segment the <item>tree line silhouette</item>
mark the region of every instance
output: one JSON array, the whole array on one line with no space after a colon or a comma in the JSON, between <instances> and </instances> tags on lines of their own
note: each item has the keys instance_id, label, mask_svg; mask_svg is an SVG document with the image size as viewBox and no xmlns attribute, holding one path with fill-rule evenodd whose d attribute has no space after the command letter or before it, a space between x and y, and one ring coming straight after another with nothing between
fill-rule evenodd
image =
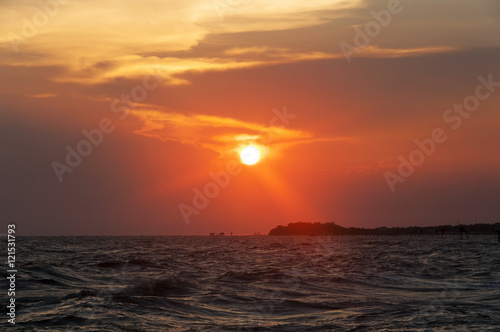
<instances>
[{"instance_id":1,"label":"tree line silhouette","mask_svg":"<svg viewBox=\"0 0 500 332\"><path fill-rule=\"evenodd\" d=\"M459 234L459 227L467 226L471 234L495 234L495 224L491 224L479 223L467 225L451 225L429 226L394 227L390 228L386 227L370 228L343 227L333 222L323 223L298 222L296 223L290 223L286 226L280 225L270 230L269 235L434 235Z\"/></svg>"}]
</instances>

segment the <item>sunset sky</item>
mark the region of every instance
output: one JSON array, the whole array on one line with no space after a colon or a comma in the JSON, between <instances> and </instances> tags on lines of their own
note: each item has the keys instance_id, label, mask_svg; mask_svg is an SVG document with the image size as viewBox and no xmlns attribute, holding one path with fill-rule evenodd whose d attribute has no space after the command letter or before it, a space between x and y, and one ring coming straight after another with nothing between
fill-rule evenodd
<instances>
[{"instance_id":1,"label":"sunset sky","mask_svg":"<svg viewBox=\"0 0 500 332\"><path fill-rule=\"evenodd\" d=\"M410 226L484 222L500 222L500 1L492 0L295 1L227 0L146 1L115 0L59 1L8 0L0 2L0 94L1 234L6 232L7 224L15 223L21 235L134 235L207 234L214 231L238 234L266 233L273 227L299 221L335 222L346 227ZM260 161L250 167L241 163L238 151L251 143L261 149ZM418 161L411 175L402 173L401 159ZM442 142L429 143L436 128ZM79 149L86 155L66 157Z\"/></svg>"}]
</instances>

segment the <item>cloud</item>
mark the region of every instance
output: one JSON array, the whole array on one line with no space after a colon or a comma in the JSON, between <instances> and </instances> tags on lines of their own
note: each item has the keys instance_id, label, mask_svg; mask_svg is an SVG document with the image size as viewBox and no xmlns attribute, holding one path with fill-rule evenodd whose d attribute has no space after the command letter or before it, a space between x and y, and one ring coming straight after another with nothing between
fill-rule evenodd
<instances>
[{"instance_id":1,"label":"cloud","mask_svg":"<svg viewBox=\"0 0 500 332\"><path fill-rule=\"evenodd\" d=\"M55 66L67 68L52 79L56 82L90 84L106 83L125 78L142 78L147 68L153 65L162 68L164 85L181 85L191 83L181 76L186 73L229 70L294 62L343 57L338 47L342 40L352 39L352 26L365 24L371 8L380 5L361 1L321 0L306 2L295 0L272 1L248 0L237 1L215 0L166 1L154 0L140 6L128 1L118 4L114 0L90 1L63 4L41 24L35 20L35 13L46 13L38 3L28 1L0 3L0 20L6 33L0 36L0 65L13 66ZM474 19L464 20L458 26L450 17L443 21L445 6L441 2L433 17L423 19L417 14L428 7L421 4L408 5L404 12L405 20L395 19L376 42L381 46L365 46L361 57L400 57L452 51L464 47L450 42L450 35L477 25L478 20L492 14L493 3L474 10ZM439 30L440 37L423 47L417 30L423 26L434 27L444 21L446 26ZM23 39L17 54L13 53L11 42L13 34ZM26 25L34 25L35 32L26 37ZM489 34L480 31L474 33L474 40L484 40L475 38ZM470 8L466 2L460 1L460 7ZM462 38L471 38L470 34L461 34ZM490 22L486 29L496 29Z\"/></svg>"},{"instance_id":2,"label":"cloud","mask_svg":"<svg viewBox=\"0 0 500 332\"><path fill-rule=\"evenodd\" d=\"M135 131L136 134L160 139L164 141L174 141L195 146L199 148L207 148L217 152L222 156L230 156L237 152L240 147L250 144L273 145L274 149L278 150L288 146L315 140L310 133L295 129L291 129L278 126L267 126L255 123L242 121L232 118L201 114L193 114L187 115L174 112L163 112L155 110L144 111L134 110L130 113L140 119L143 124L142 128Z\"/></svg>"},{"instance_id":3,"label":"cloud","mask_svg":"<svg viewBox=\"0 0 500 332\"><path fill-rule=\"evenodd\" d=\"M39 94L27 95L28 97L35 98L53 98L58 96L58 94L54 93L43 93Z\"/></svg>"},{"instance_id":4,"label":"cloud","mask_svg":"<svg viewBox=\"0 0 500 332\"><path fill-rule=\"evenodd\" d=\"M371 57L397 58L404 57L409 57L425 55L430 54L443 53L460 51L460 49L455 47L439 46L441 47L424 47L416 48L396 49L380 48L375 45L373 46L367 46L363 48L360 53L360 56Z\"/></svg>"},{"instance_id":5,"label":"cloud","mask_svg":"<svg viewBox=\"0 0 500 332\"><path fill-rule=\"evenodd\" d=\"M54 81L93 84L111 81L117 78L143 76L144 68L153 64L165 68L165 83L174 85L189 83L177 76L185 72L198 71L224 70L263 65L267 59L254 58L264 51L273 60L270 64L319 58L324 58L326 54L319 52L299 52L292 50L278 50L263 46L254 45L245 50L226 47L228 52L214 56L195 56L190 58L141 56L145 49L149 54L190 50L211 34L224 33L234 34L245 31L274 31L314 25L326 21L314 12L335 8L345 8L347 3L337 0L322 0L306 4L300 1L278 1L271 4L264 1L244 1L221 21L217 11L217 2L196 0L186 1L166 1L154 0L145 5L139 6L131 2L117 3L111 0L100 1L92 0L83 2L71 2L60 6L50 15L36 2L8 2L0 4L2 11L0 15L5 33L0 36L0 53L8 55L0 64L13 65L62 66L69 70L57 76ZM17 43L18 53L13 50L13 39ZM47 17L41 24L36 17ZM240 55L254 55L249 58ZM99 26L98 32L94 27ZM239 17L235 22L234 17Z\"/></svg>"},{"instance_id":6,"label":"cloud","mask_svg":"<svg viewBox=\"0 0 500 332\"><path fill-rule=\"evenodd\" d=\"M261 54L265 53L269 51L269 47L265 46L254 46L252 47L248 47L244 48L238 47L231 48L225 51L224 52L225 55L230 55L230 56L234 55L255 54ZM276 49L279 50L281 49Z\"/></svg>"}]
</instances>

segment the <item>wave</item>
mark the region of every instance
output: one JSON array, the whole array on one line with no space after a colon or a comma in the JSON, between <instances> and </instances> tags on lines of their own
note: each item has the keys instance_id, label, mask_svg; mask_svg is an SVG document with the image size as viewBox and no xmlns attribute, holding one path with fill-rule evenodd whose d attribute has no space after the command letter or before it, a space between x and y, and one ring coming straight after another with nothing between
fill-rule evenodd
<instances>
[{"instance_id":1,"label":"wave","mask_svg":"<svg viewBox=\"0 0 500 332\"><path fill-rule=\"evenodd\" d=\"M281 281L283 278L288 277L284 273L275 269L265 269L258 271L229 271L225 273L218 277L218 280L228 282L232 281L241 282L269 281L277 280Z\"/></svg>"},{"instance_id":2,"label":"wave","mask_svg":"<svg viewBox=\"0 0 500 332\"><path fill-rule=\"evenodd\" d=\"M33 249L27 251L19 277L19 325L12 330L33 331L87 330L92 331L225 331L229 330L252 331L408 331L411 324L427 329L452 331L460 321L467 330L492 331L500 324L498 298L500 286L497 273L500 262L496 248L487 243L491 238L470 239L475 245L467 245L454 238L384 238L379 240L375 237L337 238L324 244L307 237L277 239L273 237L239 237L220 239L221 243L215 243L213 238L166 237L162 238L95 238L92 251L87 251L89 240L81 241L82 250L75 253L63 251L67 246L73 249L75 240L37 238L30 240ZM48 241L61 246L61 255L45 254Z\"/></svg>"},{"instance_id":3,"label":"wave","mask_svg":"<svg viewBox=\"0 0 500 332\"><path fill-rule=\"evenodd\" d=\"M103 268L109 268L114 269L123 268L127 266L132 267L132 266L145 267L155 267L160 268L160 266L153 262L150 262L145 260L132 258L133 259L125 260L113 260L100 262L95 264L96 267Z\"/></svg>"},{"instance_id":4,"label":"wave","mask_svg":"<svg viewBox=\"0 0 500 332\"><path fill-rule=\"evenodd\" d=\"M117 294L132 296L156 296L163 297L188 295L198 291L200 287L198 283L178 276L171 276L155 279L151 279L143 281L135 285L128 286Z\"/></svg>"}]
</instances>

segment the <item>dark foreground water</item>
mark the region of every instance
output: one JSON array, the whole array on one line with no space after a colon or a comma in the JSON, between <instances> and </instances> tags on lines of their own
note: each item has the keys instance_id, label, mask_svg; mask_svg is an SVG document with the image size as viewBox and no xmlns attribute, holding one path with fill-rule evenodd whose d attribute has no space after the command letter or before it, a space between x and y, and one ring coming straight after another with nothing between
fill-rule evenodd
<instances>
[{"instance_id":1,"label":"dark foreground water","mask_svg":"<svg viewBox=\"0 0 500 332\"><path fill-rule=\"evenodd\" d=\"M305 237L172 236L168 237L48 237L18 238L16 245L17 257L16 326L8 324L5 308L0 330L39 331L500 331L500 247L494 236L475 236L459 242L458 237ZM7 294L7 286L0 292Z\"/></svg>"}]
</instances>

